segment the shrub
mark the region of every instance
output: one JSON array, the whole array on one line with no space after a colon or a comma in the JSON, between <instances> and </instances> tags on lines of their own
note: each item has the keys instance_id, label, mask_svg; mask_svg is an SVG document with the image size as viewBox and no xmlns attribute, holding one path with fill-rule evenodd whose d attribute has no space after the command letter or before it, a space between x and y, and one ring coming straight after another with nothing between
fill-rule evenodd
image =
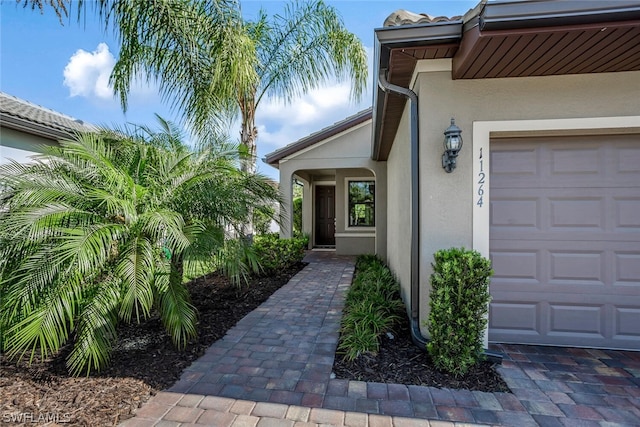
<instances>
[{"instance_id":1,"label":"shrub","mask_svg":"<svg viewBox=\"0 0 640 427\"><path fill-rule=\"evenodd\" d=\"M302 233L302 213L303 197L297 197L293 199L293 228L294 232L298 233Z\"/></svg>"},{"instance_id":2,"label":"shrub","mask_svg":"<svg viewBox=\"0 0 640 427\"><path fill-rule=\"evenodd\" d=\"M430 342L426 345L436 367L456 375L464 375L469 368L480 361L482 352L482 338L487 322L486 316L490 299L489 290L490 277L493 273L490 261L482 257L478 252L461 248L453 248L446 250L440 250L434 254L433 273L430 278L432 288L429 302L430 312L428 323L430 334Z\"/></svg>"},{"instance_id":3,"label":"shrub","mask_svg":"<svg viewBox=\"0 0 640 427\"><path fill-rule=\"evenodd\" d=\"M265 234L269 233L272 221L275 215L275 210L272 206L266 205L255 207L253 214L253 222L254 232L259 235Z\"/></svg>"},{"instance_id":4,"label":"shrub","mask_svg":"<svg viewBox=\"0 0 640 427\"><path fill-rule=\"evenodd\" d=\"M297 237L286 239L280 239L277 233L269 233L262 235L255 236L253 248L264 274L269 275L284 269L301 261L304 257L308 242L308 237Z\"/></svg>"},{"instance_id":5,"label":"shrub","mask_svg":"<svg viewBox=\"0 0 640 427\"><path fill-rule=\"evenodd\" d=\"M361 354L368 352L377 352L379 347L379 340L381 335L391 330L395 323L401 318L399 314L404 309L399 293L399 286L390 270L376 257L372 255L361 255L356 262L356 274L346 297L344 313L342 321L340 342L337 349L344 354L347 360L354 360Z\"/></svg>"}]
</instances>

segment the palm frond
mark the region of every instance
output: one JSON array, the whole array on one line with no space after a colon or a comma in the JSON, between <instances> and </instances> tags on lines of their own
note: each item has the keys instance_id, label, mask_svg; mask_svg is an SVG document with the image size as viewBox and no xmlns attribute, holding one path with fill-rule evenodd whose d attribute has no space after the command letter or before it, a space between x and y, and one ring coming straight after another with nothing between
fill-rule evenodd
<instances>
[{"instance_id":1,"label":"palm frond","mask_svg":"<svg viewBox=\"0 0 640 427\"><path fill-rule=\"evenodd\" d=\"M70 332L74 327L74 320L79 311L82 298L82 283L81 276L75 275L67 278L64 282L56 282L41 293L40 297L28 311L24 311L18 322L7 322L9 326L5 334L4 345L10 357L21 355L30 350L32 359L38 349L43 358L58 351L69 338ZM13 310L11 304L20 304L20 300L13 299L10 292L2 303L2 308L15 313L15 306Z\"/></svg>"},{"instance_id":2,"label":"palm frond","mask_svg":"<svg viewBox=\"0 0 640 427\"><path fill-rule=\"evenodd\" d=\"M164 325L167 332L172 338L173 343L179 348L183 348L189 340L195 337L197 333L195 328L197 320L197 313L195 308L190 302L188 290L182 282L182 270L179 275L172 273L167 273L156 276L155 286L157 290L158 308Z\"/></svg>"},{"instance_id":3,"label":"palm frond","mask_svg":"<svg viewBox=\"0 0 640 427\"><path fill-rule=\"evenodd\" d=\"M288 102L311 90L329 82L331 78L350 79L353 99L357 100L361 96L366 85L367 71L367 62L366 53L359 39L347 30L336 10L319 0L302 4L294 3L289 4L284 15L276 15L271 23L257 35L264 37L257 44L260 48L260 85L254 102L257 106L266 94Z\"/></svg>"},{"instance_id":4,"label":"palm frond","mask_svg":"<svg viewBox=\"0 0 640 427\"><path fill-rule=\"evenodd\" d=\"M102 281L94 288L78 318L77 337L72 351L67 360L67 366L72 374L79 375L84 371L87 375L93 370L98 371L106 366L110 362L111 351L117 336L116 328L118 304L121 298L118 283L113 278Z\"/></svg>"},{"instance_id":5,"label":"palm frond","mask_svg":"<svg viewBox=\"0 0 640 427\"><path fill-rule=\"evenodd\" d=\"M140 236L132 239L126 247L120 254L119 261L116 265L115 270L116 275L123 283L119 315L125 322L130 323L134 314L137 322L149 317L154 301L154 294L152 285L156 267L156 262L153 245L145 238Z\"/></svg>"},{"instance_id":6,"label":"palm frond","mask_svg":"<svg viewBox=\"0 0 640 427\"><path fill-rule=\"evenodd\" d=\"M110 14L121 43L120 56L114 68L111 80L124 108L127 104L127 95L134 77L141 77L157 82L163 99L171 102L174 108L184 113L184 118L195 124L206 122L214 112L229 111L227 100L234 99L238 83L247 86L255 83L254 59L252 42L242 30L240 10L237 2L217 0L202 1L180 0L157 0L151 9L143 0L123 2L114 2Z\"/></svg>"}]
</instances>

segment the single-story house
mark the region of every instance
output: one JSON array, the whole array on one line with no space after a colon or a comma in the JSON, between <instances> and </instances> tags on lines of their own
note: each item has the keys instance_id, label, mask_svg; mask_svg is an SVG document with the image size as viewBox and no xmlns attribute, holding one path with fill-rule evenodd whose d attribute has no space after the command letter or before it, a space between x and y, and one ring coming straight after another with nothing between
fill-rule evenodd
<instances>
[{"instance_id":1,"label":"single-story house","mask_svg":"<svg viewBox=\"0 0 640 427\"><path fill-rule=\"evenodd\" d=\"M382 28L375 29L375 90L372 108L266 155L265 161L278 168L286 210L291 212L293 180L304 183L303 226L315 247L333 247L338 254L375 253L385 259L399 279L417 343L425 340L431 265L436 250L452 247L471 247L492 260L495 273L491 283L491 301L487 341L498 342L640 350L640 1L579 2L562 0L483 1L463 16L448 18L399 11L390 15ZM281 235L292 235L291 219L285 216ZM445 130L450 143L448 154L444 153Z\"/></svg>"},{"instance_id":2,"label":"single-story house","mask_svg":"<svg viewBox=\"0 0 640 427\"><path fill-rule=\"evenodd\" d=\"M94 128L79 120L4 93L0 91L0 164L5 163L12 159L19 162L27 162L31 156L42 153L43 147L54 145L63 139L70 138L74 132L90 130Z\"/></svg>"}]
</instances>

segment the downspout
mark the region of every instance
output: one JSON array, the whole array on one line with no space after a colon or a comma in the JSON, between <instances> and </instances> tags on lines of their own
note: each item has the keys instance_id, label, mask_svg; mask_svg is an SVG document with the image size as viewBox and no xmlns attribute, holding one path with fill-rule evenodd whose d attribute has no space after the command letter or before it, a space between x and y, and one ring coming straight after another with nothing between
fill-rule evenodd
<instances>
[{"instance_id":1,"label":"downspout","mask_svg":"<svg viewBox=\"0 0 640 427\"><path fill-rule=\"evenodd\" d=\"M386 69L381 69L378 78L378 85L384 92L391 92L405 97L410 100L410 153L411 163L410 167L411 181L411 242L410 257L411 261L410 284L410 329L412 339L415 345L425 351L428 340L422 336L419 323L419 309L420 305L419 292L419 237L420 233L419 214L419 154L418 111L418 98L415 92L409 89L389 83L386 79Z\"/></svg>"},{"instance_id":2,"label":"downspout","mask_svg":"<svg viewBox=\"0 0 640 427\"><path fill-rule=\"evenodd\" d=\"M410 312L410 330L413 343L423 351L427 350L426 346L428 339L423 336L420 329L419 318L420 299L419 294L419 237L420 233L419 214L420 174L419 163L418 98L416 93L409 89L389 83L386 79L386 69L381 69L378 78L378 85L384 92L391 92L405 97L410 100L410 152L411 162L410 166L411 182L411 240L410 257L411 261ZM485 358L493 363L502 363L503 357L501 353L486 349L482 352Z\"/></svg>"}]
</instances>

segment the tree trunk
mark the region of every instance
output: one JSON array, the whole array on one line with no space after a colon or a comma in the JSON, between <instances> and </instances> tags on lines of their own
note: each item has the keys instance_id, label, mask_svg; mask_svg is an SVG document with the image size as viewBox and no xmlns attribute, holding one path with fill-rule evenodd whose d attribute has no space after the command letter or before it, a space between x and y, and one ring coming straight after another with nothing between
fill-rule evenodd
<instances>
[{"instance_id":1,"label":"tree trunk","mask_svg":"<svg viewBox=\"0 0 640 427\"><path fill-rule=\"evenodd\" d=\"M258 132L255 123L255 107L254 96L249 96L242 99L240 103L242 119L241 138L241 143L246 149L247 157L241 160L241 170L252 175L256 173L257 149L256 141ZM241 226L241 231L242 235L250 240L253 238L254 229L253 226L253 208L249 206L247 222Z\"/></svg>"},{"instance_id":2,"label":"tree trunk","mask_svg":"<svg viewBox=\"0 0 640 427\"><path fill-rule=\"evenodd\" d=\"M175 256L175 253L170 262L170 272L169 279L170 283L175 284L181 284L183 279L184 269L184 264L182 256Z\"/></svg>"},{"instance_id":3,"label":"tree trunk","mask_svg":"<svg viewBox=\"0 0 640 427\"><path fill-rule=\"evenodd\" d=\"M252 174L255 174L256 170L256 163L257 151L256 147L257 131L255 124L255 111L256 107L255 102L255 95L251 94L239 97L239 105L241 113L242 122L241 133L241 143L247 150L247 157L243 159L241 165L242 171Z\"/></svg>"}]
</instances>

